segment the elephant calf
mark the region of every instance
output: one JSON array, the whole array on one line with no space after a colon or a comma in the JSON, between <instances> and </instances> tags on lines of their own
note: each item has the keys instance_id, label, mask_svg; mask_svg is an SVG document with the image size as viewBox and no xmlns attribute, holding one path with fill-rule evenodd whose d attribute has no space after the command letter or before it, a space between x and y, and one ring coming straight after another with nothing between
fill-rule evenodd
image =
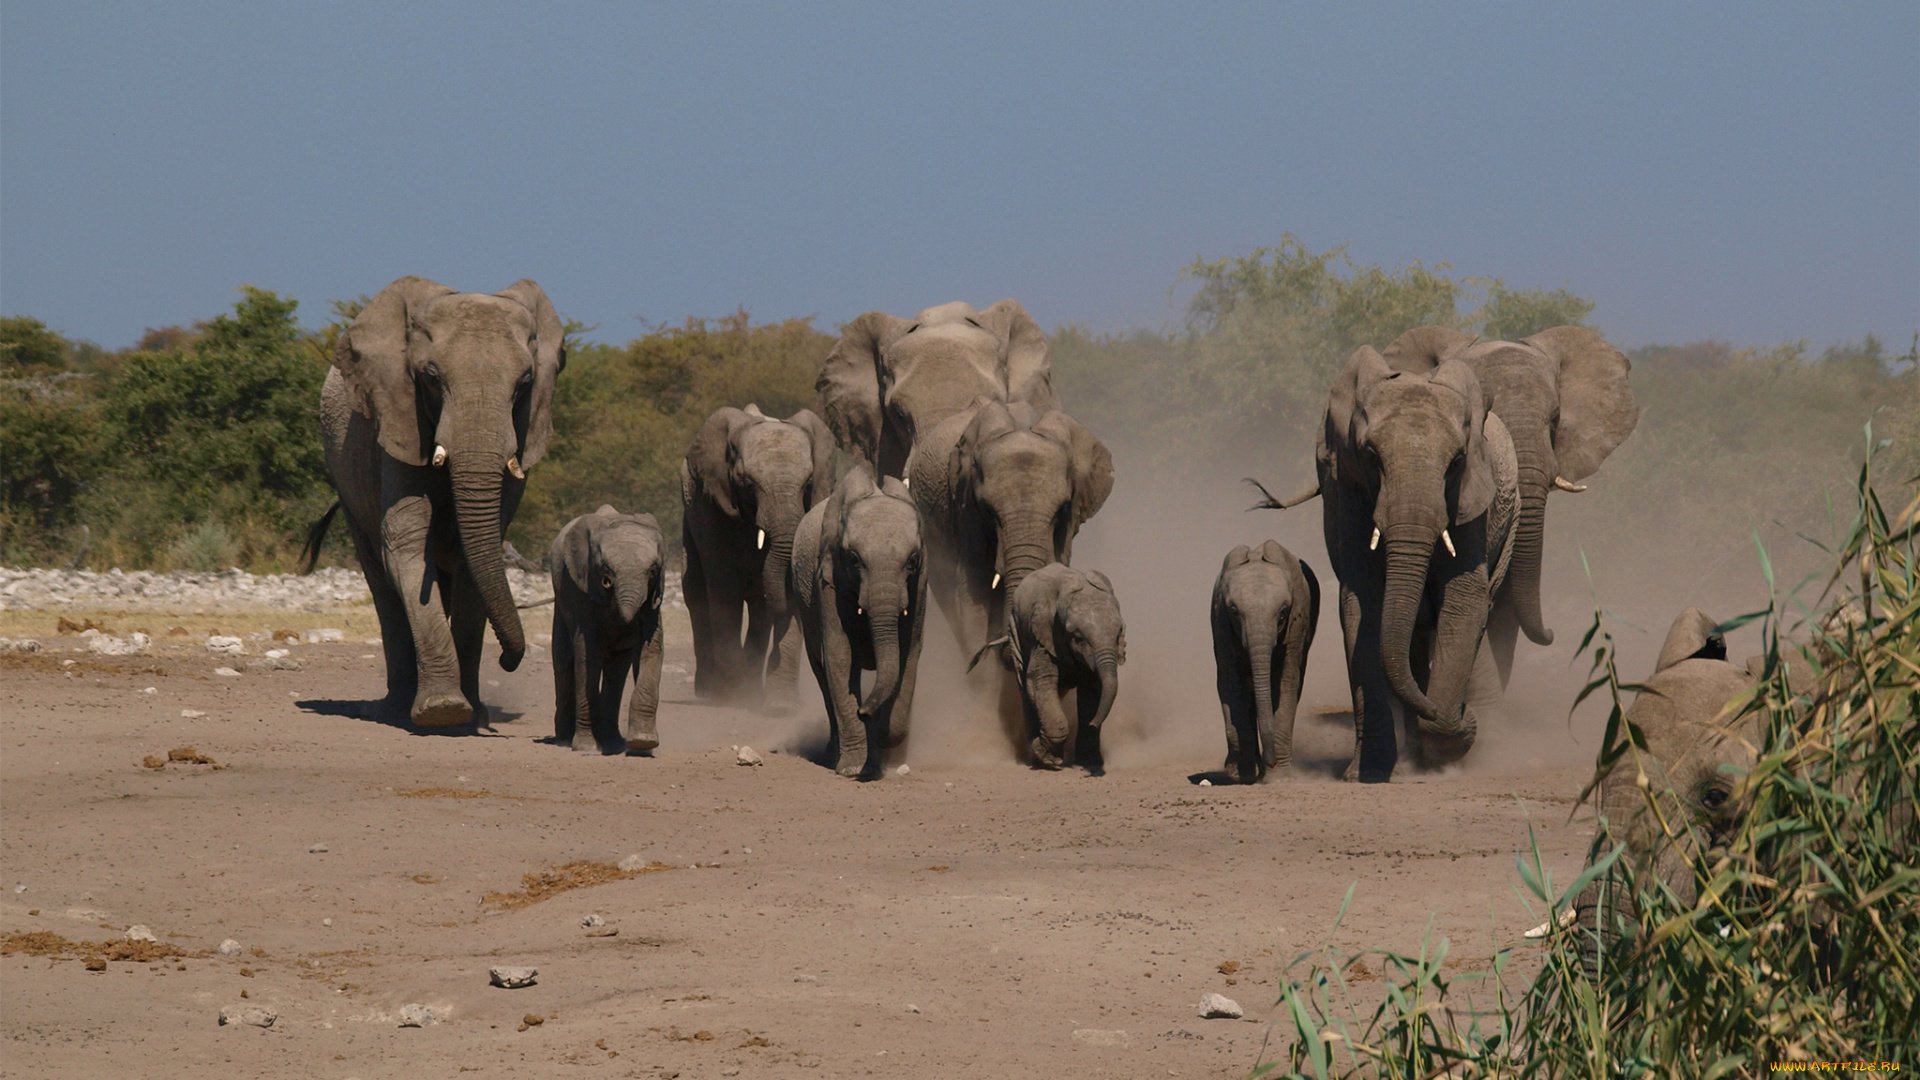
<instances>
[{"instance_id":1,"label":"elephant calf","mask_svg":"<svg viewBox=\"0 0 1920 1080\"><path fill-rule=\"evenodd\" d=\"M1218 691L1225 723L1228 752L1224 770L1238 783L1254 783L1277 769L1283 776L1292 764L1292 735L1305 667L1319 617L1320 589L1312 569L1279 543L1269 539L1257 548L1238 545L1226 556L1212 594L1211 619Z\"/></svg>"},{"instance_id":2,"label":"elephant calf","mask_svg":"<svg viewBox=\"0 0 1920 1080\"><path fill-rule=\"evenodd\" d=\"M1118 684L1117 667L1125 661L1124 623L1112 585L1102 573L1077 570L1057 561L1036 571L1023 580L1010 597L1006 636L989 643L972 657L975 664L997 645L1005 644L1024 700L1032 764L1054 770L1064 763L1069 735L1075 735L1076 762L1097 772L1103 764L1098 734L1115 701ZM1075 690L1078 717L1077 734L1071 730L1063 706L1064 695Z\"/></svg>"},{"instance_id":3,"label":"elephant calf","mask_svg":"<svg viewBox=\"0 0 1920 1080\"><path fill-rule=\"evenodd\" d=\"M927 591L917 513L905 485L890 477L876 485L868 466L861 462L842 478L832 495L809 511L797 527L788 586L789 606L799 619L808 656L828 707L837 772L847 776L878 776L884 766L884 751L903 742L907 734L924 627ZM858 700L858 675L862 669L875 671L874 683L864 701Z\"/></svg>"},{"instance_id":4,"label":"elephant calf","mask_svg":"<svg viewBox=\"0 0 1920 1080\"><path fill-rule=\"evenodd\" d=\"M663 595L662 535L652 514L624 515L604 504L594 513L573 519L555 536L550 555L555 601L552 642L555 689L555 738L560 744L587 750L576 738L578 724L587 723L597 749L606 754L651 752L658 744L656 719L663 654L660 612ZM623 733L616 721L629 669L636 675Z\"/></svg>"}]
</instances>

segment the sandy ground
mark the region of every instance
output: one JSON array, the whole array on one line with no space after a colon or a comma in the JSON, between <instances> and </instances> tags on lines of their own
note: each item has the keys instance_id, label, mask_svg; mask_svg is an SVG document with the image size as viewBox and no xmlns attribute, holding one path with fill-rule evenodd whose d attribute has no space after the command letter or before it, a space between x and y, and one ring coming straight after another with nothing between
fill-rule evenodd
<instances>
[{"instance_id":1,"label":"sandy ground","mask_svg":"<svg viewBox=\"0 0 1920 1080\"><path fill-rule=\"evenodd\" d=\"M1197 784L1224 754L1216 706L1155 688L1153 662L1129 662L1103 776L1028 771L969 699L956 663L930 645L907 775L856 785L808 759L826 733L816 693L783 719L692 701L685 626L672 626L657 756L607 759L551 745L551 670L539 652L512 675L486 667L491 725L432 735L362 718L383 677L368 611L99 615L114 629L156 634L152 656L95 657L45 613L8 613L0 634L36 633L47 650L0 663L0 932L105 942L141 923L184 955L87 971L82 955L6 954L0 1076L444 1076L775 1077L1240 1076L1259 1060L1282 966L1324 938L1349 884L1359 883L1339 942L1416 950L1430 917L1457 973L1478 969L1531 924L1512 867L1531 823L1562 881L1577 868L1591 825L1568 816L1583 773L1566 755L1367 787L1334 782L1352 739L1344 715L1303 714L1296 781L1249 788ZM215 677L204 635L343 626L349 643L293 646L300 668ZM575 861L609 865L631 856L671 867L576 889L503 911L527 876ZM537 984L513 991L489 986L490 965L537 966ZM1238 999L1246 1020L1201 1020L1196 1004L1210 991ZM259 1006L278 1014L270 1029L218 1023L226 1006ZM411 1002L430 1006L443 1022L401 1029L398 1012ZM219 764L142 766L187 745ZM738 743L763 751L763 767L736 765ZM1338 687L1337 650L1314 685ZM237 957L214 952L229 937L245 947ZM176 617L193 636L164 636Z\"/></svg>"}]
</instances>

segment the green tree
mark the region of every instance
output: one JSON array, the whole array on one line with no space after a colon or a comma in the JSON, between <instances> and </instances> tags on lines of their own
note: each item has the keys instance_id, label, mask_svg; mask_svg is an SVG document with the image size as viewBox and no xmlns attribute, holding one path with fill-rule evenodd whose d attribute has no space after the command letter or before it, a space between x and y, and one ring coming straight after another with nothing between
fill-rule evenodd
<instances>
[{"instance_id":1,"label":"green tree","mask_svg":"<svg viewBox=\"0 0 1920 1080\"><path fill-rule=\"evenodd\" d=\"M60 334L49 329L41 320L28 316L9 316L0 319L0 377L13 377L55 373L69 370L72 344Z\"/></svg>"}]
</instances>

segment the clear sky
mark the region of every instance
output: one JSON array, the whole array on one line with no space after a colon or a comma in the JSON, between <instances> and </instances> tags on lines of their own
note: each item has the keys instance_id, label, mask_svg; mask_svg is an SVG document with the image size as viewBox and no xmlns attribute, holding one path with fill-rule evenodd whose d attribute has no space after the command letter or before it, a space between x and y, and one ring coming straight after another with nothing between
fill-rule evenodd
<instances>
[{"instance_id":1,"label":"clear sky","mask_svg":"<svg viewBox=\"0 0 1920 1080\"><path fill-rule=\"evenodd\" d=\"M1438 262L1521 286L1568 287L1599 302L1594 319L1623 345L1722 337L1744 345L1807 337L1820 345L1876 332L1904 350L1920 309L1920 3L1123 4L127 3L8 1L0 11L0 307L110 347L227 309L242 282L299 297L309 326L325 320L327 300L372 292L403 273L488 292L531 276L601 340L624 341L651 321L750 309L757 319L814 314L826 328L873 307L905 315L937 302L1018 297L1044 325L1160 326L1178 314L1168 292L1184 262L1246 252L1292 231L1316 249L1346 243L1366 263Z\"/></svg>"}]
</instances>

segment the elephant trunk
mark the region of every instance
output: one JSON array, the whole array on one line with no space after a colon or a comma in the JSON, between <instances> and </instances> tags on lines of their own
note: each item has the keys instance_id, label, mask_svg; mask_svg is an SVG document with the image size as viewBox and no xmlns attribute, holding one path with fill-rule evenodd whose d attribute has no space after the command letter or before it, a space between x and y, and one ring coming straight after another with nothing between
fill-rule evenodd
<instances>
[{"instance_id":1,"label":"elephant trunk","mask_svg":"<svg viewBox=\"0 0 1920 1080\"><path fill-rule=\"evenodd\" d=\"M1113 651L1103 651L1096 656L1095 669L1099 677L1100 693L1096 711L1090 722L1091 726L1097 729L1101 727L1108 716L1115 701L1118 687L1117 660Z\"/></svg>"},{"instance_id":2,"label":"elephant trunk","mask_svg":"<svg viewBox=\"0 0 1920 1080\"><path fill-rule=\"evenodd\" d=\"M1385 589L1380 626L1380 654L1386 680L1395 694L1419 716L1423 731L1430 725L1452 723L1416 682L1411 666L1412 634L1424 594L1429 565L1437 542L1438 530L1418 523L1393 525L1383 532L1386 555Z\"/></svg>"},{"instance_id":3,"label":"elephant trunk","mask_svg":"<svg viewBox=\"0 0 1920 1080\"><path fill-rule=\"evenodd\" d=\"M1272 620L1264 620L1260 626L1247 628L1246 635L1249 664L1253 686L1256 731L1259 739L1260 757L1264 768L1276 765L1278 749L1274 737L1274 706L1272 688L1272 663L1277 641L1277 635L1273 626L1266 624ZM1290 749L1285 756L1290 763Z\"/></svg>"},{"instance_id":4,"label":"elephant trunk","mask_svg":"<svg viewBox=\"0 0 1920 1080\"><path fill-rule=\"evenodd\" d=\"M1528 449L1519 455L1519 482L1520 504L1512 542L1513 550L1506 587L1513 599L1520 627L1531 642L1543 646L1552 644L1555 634L1544 624L1540 596L1546 499L1554 471L1548 455L1537 449Z\"/></svg>"},{"instance_id":5,"label":"elephant trunk","mask_svg":"<svg viewBox=\"0 0 1920 1080\"><path fill-rule=\"evenodd\" d=\"M899 691L902 679L902 647L900 631L905 603L902 595L894 592L870 594L867 615L874 653L876 678L859 711L862 721L872 720L890 707Z\"/></svg>"},{"instance_id":6,"label":"elephant trunk","mask_svg":"<svg viewBox=\"0 0 1920 1080\"><path fill-rule=\"evenodd\" d=\"M505 481L507 454L480 449L455 450L448 465L459 536L468 567L477 584L484 607L501 648L500 665L506 671L514 671L524 656L526 645L522 624L506 577L502 543L502 488Z\"/></svg>"},{"instance_id":7,"label":"elephant trunk","mask_svg":"<svg viewBox=\"0 0 1920 1080\"><path fill-rule=\"evenodd\" d=\"M761 587L766 608L774 623L779 626L788 616L787 577L792 555L794 535L804 511L797 492L763 492L757 517L758 528L764 530L765 541Z\"/></svg>"},{"instance_id":8,"label":"elephant trunk","mask_svg":"<svg viewBox=\"0 0 1920 1080\"><path fill-rule=\"evenodd\" d=\"M616 584L615 595L616 615L621 626L632 625L649 598L650 589L648 581L644 577L637 581L621 581Z\"/></svg>"}]
</instances>

